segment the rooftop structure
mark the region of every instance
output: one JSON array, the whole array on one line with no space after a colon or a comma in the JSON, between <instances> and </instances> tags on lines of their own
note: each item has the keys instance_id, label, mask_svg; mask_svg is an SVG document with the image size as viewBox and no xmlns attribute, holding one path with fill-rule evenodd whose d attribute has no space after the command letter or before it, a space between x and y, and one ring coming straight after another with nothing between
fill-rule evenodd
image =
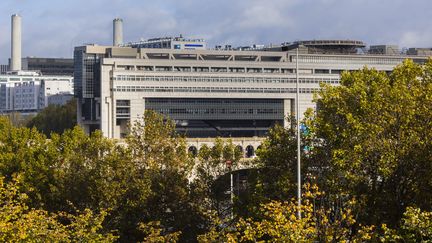
<instances>
[{"instance_id":1,"label":"rooftop structure","mask_svg":"<svg viewBox=\"0 0 432 243\"><path fill-rule=\"evenodd\" d=\"M19 15L15 14L11 16L11 56L10 71L20 71L21 69L21 18Z\"/></svg>"},{"instance_id":2,"label":"rooftop structure","mask_svg":"<svg viewBox=\"0 0 432 243\"><path fill-rule=\"evenodd\" d=\"M30 57L26 57L21 59L22 63L22 70L35 71L39 72L43 75L50 76L57 76L62 75L69 76L73 76L74 67L72 58L48 58Z\"/></svg>"},{"instance_id":3,"label":"rooftop structure","mask_svg":"<svg viewBox=\"0 0 432 243\"><path fill-rule=\"evenodd\" d=\"M132 42L124 44L123 46L137 48L147 48L168 49L175 49L198 50L206 50L206 42L202 39L189 39L185 38L181 35L178 37L172 37L154 38L140 41L136 42Z\"/></svg>"},{"instance_id":4,"label":"rooftop structure","mask_svg":"<svg viewBox=\"0 0 432 243\"><path fill-rule=\"evenodd\" d=\"M409 48L407 51L407 55L424 56L432 56L432 48Z\"/></svg>"},{"instance_id":5,"label":"rooftop structure","mask_svg":"<svg viewBox=\"0 0 432 243\"><path fill-rule=\"evenodd\" d=\"M306 40L304 41L297 41L290 43L284 43L280 46L282 51L286 51L293 50L299 47L303 47L305 52L312 54L355 54L359 52L359 49L365 48L367 46L364 42L356 40Z\"/></svg>"},{"instance_id":6,"label":"rooftop structure","mask_svg":"<svg viewBox=\"0 0 432 243\"><path fill-rule=\"evenodd\" d=\"M401 53L398 46L396 45L372 45L374 46L370 46L369 53L369 54L386 55L400 55Z\"/></svg>"},{"instance_id":7,"label":"rooftop structure","mask_svg":"<svg viewBox=\"0 0 432 243\"><path fill-rule=\"evenodd\" d=\"M123 44L123 20L119 18L117 18L113 20L113 46L119 46Z\"/></svg>"}]
</instances>

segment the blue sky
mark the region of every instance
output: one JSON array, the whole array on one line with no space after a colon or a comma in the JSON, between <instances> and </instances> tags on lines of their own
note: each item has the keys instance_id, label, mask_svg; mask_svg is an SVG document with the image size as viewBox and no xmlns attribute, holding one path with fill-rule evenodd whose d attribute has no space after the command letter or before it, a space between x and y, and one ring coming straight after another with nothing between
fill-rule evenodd
<instances>
[{"instance_id":1,"label":"blue sky","mask_svg":"<svg viewBox=\"0 0 432 243\"><path fill-rule=\"evenodd\" d=\"M278 44L282 42L304 39L358 39L370 44L396 44L402 47L432 47L432 0L255 0L74 0L0 0L0 63L5 63L10 54L10 14L17 13L23 16L23 56L56 57L72 57L72 47L86 43L110 44L112 40L112 19L116 17L124 18L124 41L134 41L139 39L182 34L188 37L205 38L211 47L217 44L247 45L252 44Z\"/></svg>"}]
</instances>

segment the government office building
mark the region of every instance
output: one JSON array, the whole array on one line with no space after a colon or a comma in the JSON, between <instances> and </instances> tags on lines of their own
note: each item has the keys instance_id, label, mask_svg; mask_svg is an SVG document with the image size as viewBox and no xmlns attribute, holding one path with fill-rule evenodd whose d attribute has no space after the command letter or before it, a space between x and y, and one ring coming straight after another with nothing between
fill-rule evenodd
<instances>
[{"instance_id":1,"label":"government office building","mask_svg":"<svg viewBox=\"0 0 432 243\"><path fill-rule=\"evenodd\" d=\"M314 108L313 95L319 88L321 82L338 86L341 72L361 69L365 66L388 72L408 58L418 63L424 63L428 57L424 55L395 52L394 47L385 45L370 47L369 51L364 51L365 45L362 41L342 40L325 40L303 41L262 48L248 48L234 49L230 47L210 49L196 48L182 48L163 37L158 45L157 38L147 42L123 44L119 46L106 46L88 45L75 48L74 54L75 70L74 82L75 94L78 99L78 122L88 132L100 129L107 138L123 138L128 132L128 124L143 116L144 110L154 110L174 120L178 131L190 138L225 137L264 137L274 124L289 125L284 118L295 113L296 102L300 103L300 115L308 108ZM298 68L300 97L296 100L296 65L298 61ZM188 40L187 46L193 47L193 40ZM202 47L203 40L199 40L197 46ZM412 53L426 53L421 50ZM297 61L296 50L299 52Z\"/></svg>"}]
</instances>

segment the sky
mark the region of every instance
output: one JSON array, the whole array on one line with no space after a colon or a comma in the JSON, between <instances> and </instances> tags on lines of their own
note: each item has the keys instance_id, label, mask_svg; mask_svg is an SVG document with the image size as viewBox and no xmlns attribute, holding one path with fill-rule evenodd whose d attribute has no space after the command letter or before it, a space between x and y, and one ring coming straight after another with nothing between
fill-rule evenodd
<instances>
[{"instance_id":1,"label":"sky","mask_svg":"<svg viewBox=\"0 0 432 243\"><path fill-rule=\"evenodd\" d=\"M239 46L258 44L268 45L307 39L351 39L362 40L369 45L388 44L395 44L401 47L432 47L432 0L255 0L73 0L0 0L0 64L5 64L10 55L10 16L16 12L23 17L23 56L50 57L72 57L73 47L87 43L112 44L112 20L117 17L124 19L124 42L164 36L177 36L181 34L186 37L203 38L207 40L209 47L228 44Z\"/></svg>"}]
</instances>

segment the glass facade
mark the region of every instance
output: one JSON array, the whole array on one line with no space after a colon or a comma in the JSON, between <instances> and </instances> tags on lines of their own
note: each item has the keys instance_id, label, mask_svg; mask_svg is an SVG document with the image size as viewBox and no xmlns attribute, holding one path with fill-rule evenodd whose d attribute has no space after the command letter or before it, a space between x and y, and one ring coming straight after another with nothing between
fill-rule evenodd
<instances>
[{"instance_id":1,"label":"glass facade","mask_svg":"<svg viewBox=\"0 0 432 243\"><path fill-rule=\"evenodd\" d=\"M284 113L283 100L277 99L186 99L164 98L149 98L145 100L145 106L147 110L153 110L166 116L176 121L177 131L184 134L189 137L213 137L217 136L230 137L240 137L265 136L270 128L276 124L282 124L284 119Z\"/></svg>"}]
</instances>

